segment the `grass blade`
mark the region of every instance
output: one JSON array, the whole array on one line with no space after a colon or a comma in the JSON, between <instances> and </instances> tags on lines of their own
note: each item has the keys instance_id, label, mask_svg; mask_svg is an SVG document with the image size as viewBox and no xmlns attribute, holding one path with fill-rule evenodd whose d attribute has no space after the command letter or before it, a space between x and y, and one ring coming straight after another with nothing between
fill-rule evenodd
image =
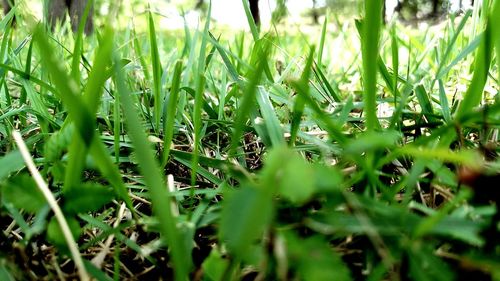
<instances>
[{"instance_id":1,"label":"grass blade","mask_svg":"<svg viewBox=\"0 0 500 281\"><path fill-rule=\"evenodd\" d=\"M201 118L203 103L203 99L205 88L205 74L206 52L207 42L211 16L211 2L210 2L202 36L202 40L199 53L196 80L195 79L196 89L194 102L193 119L194 134L193 147L193 156L191 166L192 166L191 175L191 197L194 197L194 189L196 182L199 154L199 149L201 146L201 132L202 122ZM191 219L192 212L190 211L188 218ZM192 211L194 208L190 208Z\"/></svg>"},{"instance_id":2,"label":"grass blade","mask_svg":"<svg viewBox=\"0 0 500 281\"><path fill-rule=\"evenodd\" d=\"M124 79L120 69L115 69L116 73L115 77L115 81L122 105L123 112L129 135L136 153L136 155L140 170L143 176L151 196L152 203L154 214L158 217L160 232L170 248L174 266L175 280L182 281L187 279L188 275L188 268L190 264L187 252L179 241L182 240L176 227L176 220L172 214L169 204L164 204L170 200L170 195L165 183L164 177L160 171L160 168L154 157L154 154L143 128L140 120L129 93L125 85Z\"/></svg>"},{"instance_id":3,"label":"grass blade","mask_svg":"<svg viewBox=\"0 0 500 281\"><path fill-rule=\"evenodd\" d=\"M151 11L149 11L148 16L148 23L150 44L151 58L152 62L153 74L153 88L152 86L153 93L153 97L154 109L153 116L155 128L154 126L155 132L159 132L161 115L161 83L162 69L160 61L154 21Z\"/></svg>"},{"instance_id":4,"label":"grass blade","mask_svg":"<svg viewBox=\"0 0 500 281\"><path fill-rule=\"evenodd\" d=\"M500 15L500 1L496 0L493 4L493 7L490 14L490 22L492 27L492 31L495 49L496 49L497 67L497 69L500 69L500 18L497 16ZM497 70L498 74L498 83L500 86L500 71Z\"/></svg>"},{"instance_id":5,"label":"grass blade","mask_svg":"<svg viewBox=\"0 0 500 281\"><path fill-rule=\"evenodd\" d=\"M308 86L310 74L312 69L313 58L314 48L311 48L309 54L304 71L303 72L300 80L296 83L301 85L297 88L303 89L305 92L302 93L302 95L298 95L294 105L292 118L291 123L289 144L294 146L299 128L304 109L305 103L302 96L309 96L309 86Z\"/></svg>"},{"instance_id":6,"label":"grass blade","mask_svg":"<svg viewBox=\"0 0 500 281\"><path fill-rule=\"evenodd\" d=\"M445 90L443 82L440 78L438 81L439 89L439 98L440 102L441 110L443 117L446 122L450 122L451 120L451 115L448 100Z\"/></svg>"},{"instance_id":7,"label":"grass blade","mask_svg":"<svg viewBox=\"0 0 500 281\"><path fill-rule=\"evenodd\" d=\"M272 147L281 146L286 143L283 136L283 131L280 125L279 120L275 113L275 110L269 98L269 93L262 88L263 87L258 87L256 94L257 101L267 130L267 134L270 138Z\"/></svg>"},{"instance_id":8,"label":"grass blade","mask_svg":"<svg viewBox=\"0 0 500 281\"><path fill-rule=\"evenodd\" d=\"M492 30L494 29L492 26L493 21L489 19L484 32L479 36L481 37L474 64L474 71L472 80L465 94L464 98L456 112L456 117L459 121L464 116L472 111L474 107L478 106L482 99L483 92L487 79L492 58L493 38Z\"/></svg>"},{"instance_id":9,"label":"grass blade","mask_svg":"<svg viewBox=\"0 0 500 281\"><path fill-rule=\"evenodd\" d=\"M250 75L248 84L246 84L242 99L239 107L236 113L236 118L234 124L234 128L232 136L231 141L229 152L229 156L232 157L234 156L244 130L245 125L248 118L248 115L254 106L255 97L257 90L257 88L267 63L268 46L265 46L262 50L261 56L259 61L257 61L256 69Z\"/></svg>"},{"instance_id":10,"label":"grass blade","mask_svg":"<svg viewBox=\"0 0 500 281\"><path fill-rule=\"evenodd\" d=\"M248 0L242 0L242 2L245 13L250 29L252 35L255 43L256 42L259 40L259 31L257 26L255 23L250 10Z\"/></svg>"},{"instance_id":11,"label":"grass blade","mask_svg":"<svg viewBox=\"0 0 500 281\"><path fill-rule=\"evenodd\" d=\"M318 66L320 66L321 67L325 40L326 36L326 30L328 22L328 15L325 15L324 21L322 27L321 35L320 40L317 57L316 61Z\"/></svg>"},{"instance_id":12,"label":"grass blade","mask_svg":"<svg viewBox=\"0 0 500 281\"><path fill-rule=\"evenodd\" d=\"M381 24L382 6L382 0L364 0L365 12L365 17L361 28L362 32L361 40L363 64L363 83L364 89L363 94L364 104L364 108L366 116L366 128L369 130L373 130L379 127L376 111L377 106L376 102L377 90L376 86L377 80L377 66L379 47L379 37Z\"/></svg>"},{"instance_id":13,"label":"grass blade","mask_svg":"<svg viewBox=\"0 0 500 281\"><path fill-rule=\"evenodd\" d=\"M176 115L177 101L179 96L181 76L182 74L182 68L183 66L182 61L178 60L175 66L170 94L168 97L168 101L166 101L167 107L163 117L164 121L163 126L164 124L164 147L162 163L161 167L165 167L167 164L171 149L174 132L175 119Z\"/></svg>"},{"instance_id":14,"label":"grass blade","mask_svg":"<svg viewBox=\"0 0 500 281\"><path fill-rule=\"evenodd\" d=\"M90 279L83 263L83 260L79 252L78 247L69 227L67 221L55 199L47 185L38 171L29 152L29 151L24 142L20 133L14 130L13 136L23 157L26 164L37 184L54 213L58 223L63 233L74 262L78 270L79 276L81 280L86 281Z\"/></svg>"}]
</instances>

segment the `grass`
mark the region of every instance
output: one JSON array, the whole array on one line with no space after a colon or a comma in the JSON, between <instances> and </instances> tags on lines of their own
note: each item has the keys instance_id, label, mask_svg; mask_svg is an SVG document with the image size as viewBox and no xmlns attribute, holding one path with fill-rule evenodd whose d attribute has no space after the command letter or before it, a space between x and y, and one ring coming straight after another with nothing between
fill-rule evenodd
<instances>
[{"instance_id":1,"label":"grass","mask_svg":"<svg viewBox=\"0 0 500 281\"><path fill-rule=\"evenodd\" d=\"M117 10L110 11L105 26L86 38L82 28L73 37L67 23L51 34L40 25L22 24L23 16L15 29L8 24L12 14L0 19L0 236L0 280L73 278L102 280L141 279L209 280L403 280L498 280L500 276L498 154L500 106L498 102L500 35L497 15L500 8L498 1L487 1L482 14L475 10L433 25L422 24L419 29L394 22L381 25L379 1L368 1L359 20L329 12L322 25L293 28L277 24L268 31L249 20L250 32L220 29L212 22L205 20L198 30L160 31L155 10L135 16L145 27L116 26ZM242 1L248 18L249 7Z\"/></svg>"}]
</instances>

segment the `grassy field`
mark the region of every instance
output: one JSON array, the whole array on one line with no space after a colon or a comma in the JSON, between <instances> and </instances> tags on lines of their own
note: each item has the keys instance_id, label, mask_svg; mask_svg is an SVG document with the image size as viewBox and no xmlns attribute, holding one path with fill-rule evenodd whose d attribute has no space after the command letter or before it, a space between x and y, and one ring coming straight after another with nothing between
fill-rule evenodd
<instances>
[{"instance_id":1,"label":"grassy field","mask_svg":"<svg viewBox=\"0 0 500 281\"><path fill-rule=\"evenodd\" d=\"M291 28L281 24L261 31L249 20L250 32L214 28L208 20L197 29L158 30L159 16L153 12L135 16L147 27L117 26L113 10L91 37L70 33L68 24L52 33L22 17L15 29L9 25L10 15L0 19L0 280L172 280L500 280L500 190L499 129L500 1L483 1L487 6L434 24L422 23L418 28L395 23L381 24L380 1L368 1L358 18L327 13L322 25Z\"/></svg>"}]
</instances>

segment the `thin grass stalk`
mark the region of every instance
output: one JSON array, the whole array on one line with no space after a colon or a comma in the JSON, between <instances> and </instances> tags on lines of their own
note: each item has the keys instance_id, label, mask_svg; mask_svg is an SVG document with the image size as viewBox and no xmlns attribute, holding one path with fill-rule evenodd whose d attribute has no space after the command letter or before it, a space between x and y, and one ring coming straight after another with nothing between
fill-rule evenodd
<instances>
[{"instance_id":1,"label":"thin grass stalk","mask_svg":"<svg viewBox=\"0 0 500 281\"><path fill-rule=\"evenodd\" d=\"M464 116L469 113L477 106L480 104L483 96L483 91L487 80L492 58L493 38L492 29L493 31L492 21L488 21L486 28L481 35L481 39L474 62L474 71L472 79L463 99L457 111L456 117L459 121Z\"/></svg>"},{"instance_id":2,"label":"thin grass stalk","mask_svg":"<svg viewBox=\"0 0 500 281\"><path fill-rule=\"evenodd\" d=\"M49 205L53 211L57 221L59 224L76 267L77 267L80 280L86 281L90 279L85 267L77 245L74 239L69 226L64 216L62 211L53 195L41 175L38 171L26 145L23 140L21 134L17 131L13 131L12 134L14 139L25 162L38 187L44 196Z\"/></svg>"},{"instance_id":3,"label":"thin grass stalk","mask_svg":"<svg viewBox=\"0 0 500 281\"><path fill-rule=\"evenodd\" d=\"M162 164L161 166L164 167L167 165L170 154L173 138L174 132L174 128L176 117L176 112L180 89L180 84L182 72L183 64L181 60L177 61L175 66L170 94L168 97L167 109L164 113L163 119L164 119L163 125L164 125L163 132L164 130L164 138L163 142L164 146Z\"/></svg>"},{"instance_id":4,"label":"thin grass stalk","mask_svg":"<svg viewBox=\"0 0 500 281\"><path fill-rule=\"evenodd\" d=\"M296 138L299 130L302 117L305 105L305 101L303 95L309 96L309 78L312 72L312 68L314 49L312 46L310 50L306 65L302 74L300 81L298 83L302 86L296 87L298 91L299 90L305 90L301 95L297 95L294 105L292 116L290 131L290 135L289 144L291 146L295 146Z\"/></svg>"},{"instance_id":5,"label":"thin grass stalk","mask_svg":"<svg viewBox=\"0 0 500 281\"><path fill-rule=\"evenodd\" d=\"M496 49L497 67L497 83L500 87L500 16L499 18L500 12L500 0L495 0L493 4L493 7L490 14L490 19L492 27L492 31L495 49Z\"/></svg>"},{"instance_id":6,"label":"thin grass stalk","mask_svg":"<svg viewBox=\"0 0 500 281\"><path fill-rule=\"evenodd\" d=\"M121 96L121 100L122 108L129 136L135 151L139 167L149 191L154 213L158 219L160 232L169 247L173 262L175 280L180 281L188 280L188 268L190 265L190 261L183 246L182 239L176 227L177 220L173 217L169 202L170 200L170 194L159 166L155 159L153 151L145 133L129 92L125 85L125 82L122 71L115 66L115 83L118 91Z\"/></svg>"},{"instance_id":7,"label":"thin grass stalk","mask_svg":"<svg viewBox=\"0 0 500 281\"><path fill-rule=\"evenodd\" d=\"M196 87L194 104L193 117L194 138L193 143L193 156L191 166L191 190L190 194L193 198L195 188L199 157L199 149L201 146L201 124L202 126L201 118L203 102L203 98L205 87L205 72L206 50L208 38L208 34L210 25L211 9L211 1L208 8L208 12L203 31L201 44L198 58L197 75L195 78ZM187 219L191 219L192 211L194 206L192 205ZM191 200L193 205L196 200Z\"/></svg>"},{"instance_id":8,"label":"thin grass stalk","mask_svg":"<svg viewBox=\"0 0 500 281\"><path fill-rule=\"evenodd\" d=\"M363 22L361 43L362 49L363 71L363 84L364 88L363 95L364 108L366 121L366 126L367 130L374 130L379 127L376 111L377 106L376 102L377 92L376 86L377 80L377 62L379 54L379 39L381 26L382 4L382 0L365 0L364 6L365 8L365 17Z\"/></svg>"},{"instance_id":9,"label":"thin grass stalk","mask_svg":"<svg viewBox=\"0 0 500 281\"><path fill-rule=\"evenodd\" d=\"M242 2L247 20L249 25L252 36L255 42L259 40L259 30L253 18L249 7L249 3L248 0L242 0Z\"/></svg>"},{"instance_id":10,"label":"thin grass stalk","mask_svg":"<svg viewBox=\"0 0 500 281\"><path fill-rule=\"evenodd\" d=\"M154 20L151 11L149 11L148 16L149 37L150 41L150 48L153 72L153 88L152 86L153 94L153 104L154 108L153 111L154 129L157 133L159 132L161 116L161 83L162 69L160 61L155 29Z\"/></svg>"}]
</instances>

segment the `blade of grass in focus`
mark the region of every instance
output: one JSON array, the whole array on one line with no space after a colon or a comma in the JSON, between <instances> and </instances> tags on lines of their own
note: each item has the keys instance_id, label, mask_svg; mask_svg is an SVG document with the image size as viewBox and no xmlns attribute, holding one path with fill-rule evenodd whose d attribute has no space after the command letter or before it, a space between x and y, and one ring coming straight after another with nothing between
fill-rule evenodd
<instances>
[{"instance_id":1,"label":"blade of grass in focus","mask_svg":"<svg viewBox=\"0 0 500 281\"><path fill-rule=\"evenodd\" d=\"M361 31L362 60L363 62L363 98L367 130L374 130L380 127L376 113L377 106L376 102L377 92L376 84L377 82L377 64L379 53L379 37L382 20L381 18L382 12L382 0L366 0L364 3L364 8L365 16L362 24Z\"/></svg>"},{"instance_id":2,"label":"blade of grass in focus","mask_svg":"<svg viewBox=\"0 0 500 281\"><path fill-rule=\"evenodd\" d=\"M162 115L161 110L161 84L162 68L159 56L159 52L158 47L156 36L157 36L153 17L150 10L148 13L148 22L149 34L151 58L152 62L153 76L153 85L152 89L153 93L153 104L154 102L153 112L154 128L157 133L159 133L160 125L160 120Z\"/></svg>"},{"instance_id":3,"label":"blade of grass in focus","mask_svg":"<svg viewBox=\"0 0 500 281\"><path fill-rule=\"evenodd\" d=\"M498 22L498 14L490 14L487 18L485 30L480 35L480 41L474 63L474 71L472 79L463 99L458 108L455 117L458 121L473 110L477 106L482 102L483 92L487 80L493 53L493 46L496 35L492 32L499 29L493 25ZM498 1L494 1L494 7L498 12L497 3ZM492 10L493 13L496 10Z\"/></svg>"},{"instance_id":4,"label":"blade of grass in focus","mask_svg":"<svg viewBox=\"0 0 500 281\"><path fill-rule=\"evenodd\" d=\"M203 99L205 88L205 72L206 52L211 16L211 1L208 7L207 17L201 37L201 44L198 59L197 72L195 78L195 83L196 87L194 103L193 118L194 139L193 142L193 156L191 166L192 166L191 177L191 197L193 197L196 183L196 179L199 155L199 150L202 145L201 142L201 130L202 122L201 118L203 103ZM191 219L192 212L190 212L187 218ZM190 210L194 209L192 205Z\"/></svg>"},{"instance_id":5,"label":"blade of grass in focus","mask_svg":"<svg viewBox=\"0 0 500 281\"><path fill-rule=\"evenodd\" d=\"M259 40L259 30L253 19L249 6L249 4L248 0L242 0L242 3L245 13L250 29L252 35L255 42Z\"/></svg>"},{"instance_id":6,"label":"blade of grass in focus","mask_svg":"<svg viewBox=\"0 0 500 281\"><path fill-rule=\"evenodd\" d=\"M175 65L170 93L168 96L167 104L167 108L165 112L163 117L164 121L164 147L162 163L161 167L165 167L168 162L174 134L174 128L176 115L177 103L178 98L180 89L180 84L183 66L182 61L179 60Z\"/></svg>"},{"instance_id":7,"label":"blade of grass in focus","mask_svg":"<svg viewBox=\"0 0 500 281\"><path fill-rule=\"evenodd\" d=\"M490 21L492 28L492 35L494 42L495 50L496 48L497 68L498 75L497 80L497 84L500 85L500 71L498 71L499 68L500 70L500 19L498 15L500 15L500 2L499 0L495 0L493 4L491 13L490 14Z\"/></svg>"},{"instance_id":8,"label":"blade of grass in focus","mask_svg":"<svg viewBox=\"0 0 500 281\"><path fill-rule=\"evenodd\" d=\"M297 83L302 86L296 88L306 91L299 95L298 95L295 101L292 116L291 122L290 133L289 145L294 146L295 144L297 135L304 110L305 102L302 95L309 96L309 79L312 69L314 49L315 48L311 47L307 61L303 72L301 78Z\"/></svg>"},{"instance_id":9,"label":"blade of grass in focus","mask_svg":"<svg viewBox=\"0 0 500 281\"><path fill-rule=\"evenodd\" d=\"M233 133L231 139L231 144L229 150L229 156L234 158L239 142L244 130L249 113L255 105L255 97L258 85L260 82L265 67L267 63L267 59L268 49L271 48L267 45L260 50L261 52L254 71L250 72L247 84L246 84L237 110L235 119L234 124Z\"/></svg>"}]
</instances>

